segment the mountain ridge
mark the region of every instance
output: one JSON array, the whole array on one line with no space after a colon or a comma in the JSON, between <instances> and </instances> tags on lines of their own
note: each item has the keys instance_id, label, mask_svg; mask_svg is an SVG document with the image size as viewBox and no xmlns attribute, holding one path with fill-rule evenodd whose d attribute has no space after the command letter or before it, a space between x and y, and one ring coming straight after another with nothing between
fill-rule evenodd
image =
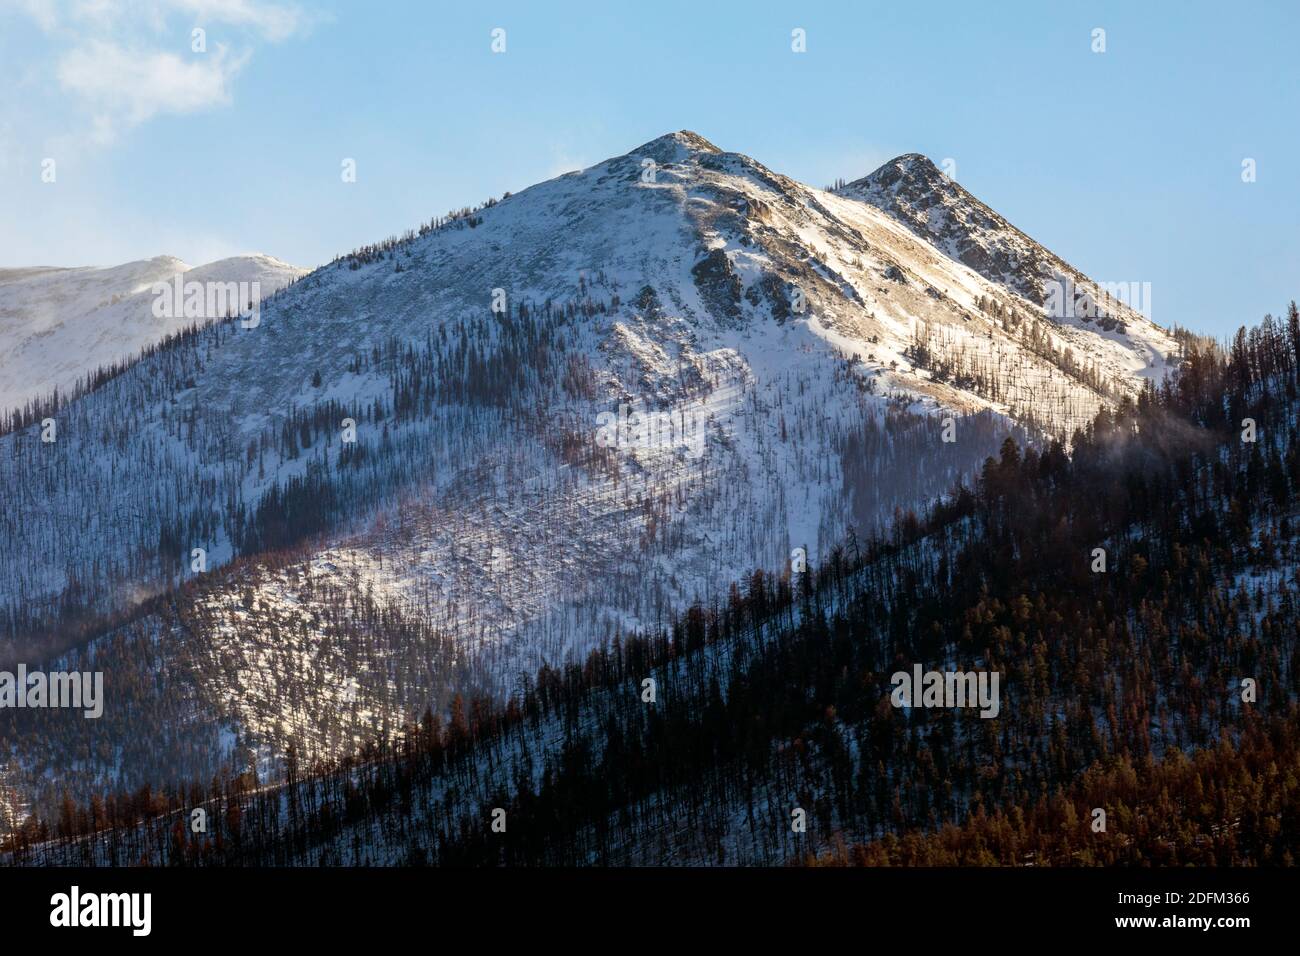
<instances>
[{"instance_id":1,"label":"mountain ridge","mask_svg":"<svg viewBox=\"0 0 1300 956\"><path fill-rule=\"evenodd\" d=\"M182 314L162 318L153 314L153 287L181 276L196 282L258 282L267 297L308 272L261 253L225 258L194 267L168 254L107 267L40 267L0 270L0 410L9 411L46 398L56 389L65 394L97 369L133 359L146 348L196 323Z\"/></svg>"},{"instance_id":2,"label":"mountain ridge","mask_svg":"<svg viewBox=\"0 0 1300 956\"><path fill-rule=\"evenodd\" d=\"M1025 234L951 178L922 153L907 153L888 161L869 174L834 190L839 194L873 204L909 228L913 232L991 280L1009 286L1035 305L1043 306L1051 295L1046 283L1067 280L1089 291L1115 314L1099 316L1102 328L1113 328L1116 321L1134 321L1138 312L1127 303L1108 300L1098 292L1097 284L1072 265ZM1150 307L1137 296L1138 304Z\"/></svg>"},{"instance_id":3,"label":"mountain ridge","mask_svg":"<svg viewBox=\"0 0 1300 956\"><path fill-rule=\"evenodd\" d=\"M1064 437L1176 368L1175 340L1143 319L1113 330L1055 320L1011 288L988 279L870 203L807 186L686 130L317 267L266 304L256 329L220 320L144 358L58 413L59 442L43 446L34 426L0 438L0 483L23 490L26 519L0 514L0 547L32 558L0 573L0 608L11 645L76 612L120 613L148 594L176 595L161 611L93 635L86 652L147 661L159 680L106 689L120 697L103 722L67 727L69 749L23 750L15 764L34 782L88 750L117 756L77 772L142 782L161 759L176 774L227 762L271 768L291 743L304 756L339 757L366 739L394 734L412 712L445 710L458 687L496 695L542 664L571 661L618 635L652 628L693 604L722 596L757 569L788 574L799 553L819 562L851 534L878 530L946 493L1013 435L1030 444ZM609 445L597 441L602 415L698 422L698 432L652 442L628 427ZM180 708L179 738L153 754L130 749L119 714L152 724ZM403 623L375 633L376 619Z\"/></svg>"}]
</instances>

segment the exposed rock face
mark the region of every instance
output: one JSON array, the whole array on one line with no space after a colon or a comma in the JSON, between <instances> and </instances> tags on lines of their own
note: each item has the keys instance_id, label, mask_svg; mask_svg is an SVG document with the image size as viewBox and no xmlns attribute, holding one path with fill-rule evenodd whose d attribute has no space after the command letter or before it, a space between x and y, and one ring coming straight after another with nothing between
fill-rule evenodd
<instances>
[{"instance_id":1,"label":"exposed rock face","mask_svg":"<svg viewBox=\"0 0 1300 956\"><path fill-rule=\"evenodd\" d=\"M872 204L908 227L911 231L981 275L1008 288L1036 305L1043 305L1047 296L1047 283L1067 277L1084 286L1089 282L1078 270L1034 241L940 170L925 156L914 153L896 157L865 177L841 187L837 193Z\"/></svg>"}]
</instances>

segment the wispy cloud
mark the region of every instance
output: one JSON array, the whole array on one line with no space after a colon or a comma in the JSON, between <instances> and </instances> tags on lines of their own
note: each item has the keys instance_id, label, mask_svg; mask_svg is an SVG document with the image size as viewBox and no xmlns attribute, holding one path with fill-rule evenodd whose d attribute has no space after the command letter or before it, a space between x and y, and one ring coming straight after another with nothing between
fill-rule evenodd
<instances>
[{"instance_id":1,"label":"wispy cloud","mask_svg":"<svg viewBox=\"0 0 1300 956\"><path fill-rule=\"evenodd\" d=\"M18 12L28 17L42 29L48 32L53 30L57 27L59 20L58 4L44 0L0 0L0 9L7 8Z\"/></svg>"},{"instance_id":2,"label":"wispy cloud","mask_svg":"<svg viewBox=\"0 0 1300 956\"><path fill-rule=\"evenodd\" d=\"M309 29L315 18L296 4L249 0L0 0L0 11L27 17L47 38L44 69L54 91L63 94L68 109L58 111L84 127L47 132L64 140L69 134L101 146L113 141L121 132L163 114L183 115L232 104L236 78L249 62L258 43L278 43ZM205 30L204 50L196 50L190 45L194 28Z\"/></svg>"},{"instance_id":3,"label":"wispy cloud","mask_svg":"<svg viewBox=\"0 0 1300 956\"><path fill-rule=\"evenodd\" d=\"M182 114L230 103L232 81L249 59L251 50L233 56L222 44L203 57L184 59L173 53L131 50L112 42L93 40L64 54L58 62L57 77L62 88L74 94L94 109L95 139L104 143L112 138L120 125L134 126L162 113Z\"/></svg>"},{"instance_id":4,"label":"wispy cloud","mask_svg":"<svg viewBox=\"0 0 1300 956\"><path fill-rule=\"evenodd\" d=\"M178 10L188 13L196 23L218 23L251 28L268 41L279 42L307 28L312 18L296 5L264 3L257 0L168 0L168 5Z\"/></svg>"}]
</instances>

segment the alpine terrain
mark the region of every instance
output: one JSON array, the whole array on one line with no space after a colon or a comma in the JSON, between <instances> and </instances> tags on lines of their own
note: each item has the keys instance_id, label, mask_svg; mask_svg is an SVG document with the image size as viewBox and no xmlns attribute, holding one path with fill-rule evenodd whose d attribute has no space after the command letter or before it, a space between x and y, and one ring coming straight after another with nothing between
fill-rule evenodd
<instances>
[{"instance_id":1,"label":"alpine terrain","mask_svg":"<svg viewBox=\"0 0 1300 956\"><path fill-rule=\"evenodd\" d=\"M0 716L6 825L27 834L63 812L76 832L77 806L133 793L119 824L238 793L285 801L286 827L342 827L310 816L333 788L363 787L365 774L414 773L445 823L438 838L376 840L372 862L483 855L455 821L495 799L571 781L581 795L602 760L656 763L640 732L696 742L691 727L620 710L619 696L657 674L657 699L718 717L742 693L753 710L799 656L784 643L830 627L816 680L858 689L870 720L881 690L865 672L892 664L892 645L853 646L855 621L912 634L901 607L922 588L930 601L978 600L952 583L958 559L997 576L1027 561L1029 543L1004 530L979 538L1006 563L961 554L983 527L968 496L988 483L1047 482L990 506L1005 521L1032 501L1061 507L1071 448L1095 448L1097 421L1131 421L1204 345L1163 329L1021 232L917 154L832 191L813 188L683 130L603 162L354 250L307 274L262 256L194 268L165 258L104 270L10 270L0 273L0 400L13 410L0 437L0 481L10 505L0 516L0 633L7 666L104 672L103 716L56 709L7 709ZM755 768L827 760L836 780L868 780L873 807L902 827L957 818L981 787L917 808L904 796L889 753L930 751L902 727L875 740L813 741L784 710L747 744L750 770L723 781L709 840L676 852L669 796L704 772L686 759L677 782L638 780L616 801L573 804L591 859L776 862L826 847L755 837L735 788L772 786ZM969 613L970 634L920 635L932 661L986 659L985 637L1043 687L1039 707L1059 704L1010 592ZM225 315L157 320L149 288L181 272L187 281L261 280L264 298L256 324ZM604 812L663 822L648 845L601 844ZM350 862L354 833L298 846L284 861ZM973 730L936 729L956 751L998 746L1000 731L976 718ZM1017 712L1021 730L1039 720L1046 739L1093 703L1079 699L1076 713ZM862 830L831 789L823 818L864 840L887 829ZM1076 664L1085 671L1101 635L1079 632ZM1052 290L1064 287L1091 307L1055 309ZM437 761L395 771L401 747ZM1113 541L1128 540L1115 512L1104 516ZM761 813L789 817L772 791ZM619 662L593 672L592 651ZM1017 752L1026 776L1040 756ZM1118 732L1102 713L1096 734Z\"/></svg>"}]
</instances>

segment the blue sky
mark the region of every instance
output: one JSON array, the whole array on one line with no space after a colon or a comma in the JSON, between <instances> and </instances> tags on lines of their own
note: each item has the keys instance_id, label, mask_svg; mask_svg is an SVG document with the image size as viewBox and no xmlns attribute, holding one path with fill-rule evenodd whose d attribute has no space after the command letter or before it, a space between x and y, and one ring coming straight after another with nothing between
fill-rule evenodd
<instances>
[{"instance_id":1,"label":"blue sky","mask_svg":"<svg viewBox=\"0 0 1300 956\"><path fill-rule=\"evenodd\" d=\"M772 3L459 3L382 1L297 4L272 0L0 0L0 211L0 265L106 264L167 253L194 263L254 250L309 266L437 215L620 154L664 132L686 128L814 186L863 175L896 154L915 151L955 161L958 180L1017 225L1098 280L1151 282L1154 319L1220 335L1300 297L1300 66L1295 51L1300 5L1293 3ZM193 27L206 29L207 53L191 52ZM806 30L807 53L791 52L791 29ZM341 182L342 159L356 159L357 182ZM491 30L506 30L506 53L491 52ZM1257 181L1242 183L1244 158L1256 160ZM1093 53L1092 30L1105 29L1106 52ZM42 183L42 161L55 159L55 183Z\"/></svg>"}]
</instances>

